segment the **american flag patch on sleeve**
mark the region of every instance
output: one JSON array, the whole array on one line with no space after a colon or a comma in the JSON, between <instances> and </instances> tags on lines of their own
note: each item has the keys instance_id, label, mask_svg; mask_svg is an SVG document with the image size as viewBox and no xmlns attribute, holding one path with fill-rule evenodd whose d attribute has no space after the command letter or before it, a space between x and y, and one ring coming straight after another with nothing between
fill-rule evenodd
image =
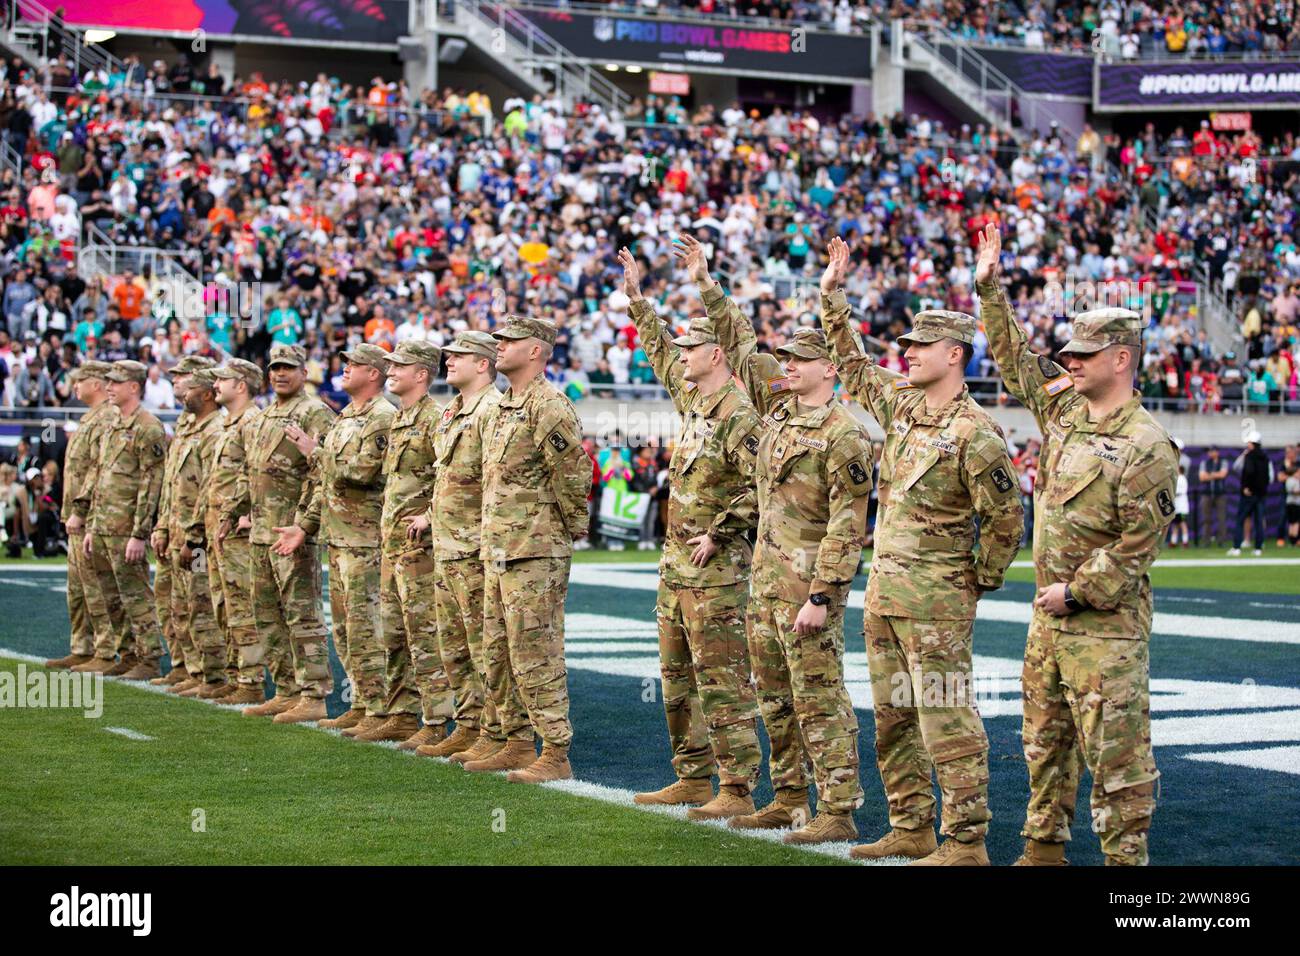
<instances>
[{"instance_id":1,"label":"american flag patch on sleeve","mask_svg":"<svg viewBox=\"0 0 1300 956\"><path fill-rule=\"evenodd\" d=\"M776 377L768 380L767 384L770 394L776 394L789 388L787 377Z\"/></svg>"},{"instance_id":2,"label":"american flag patch on sleeve","mask_svg":"<svg viewBox=\"0 0 1300 956\"><path fill-rule=\"evenodd\" d=\"M898 379L893 382L893 387L897 390L912 388L913 386L910 382L905 379Z\"/></svg>"},{"instance_id":3,"label":"american flag patch on sleeve","mask_svg":"<svg viewBox=\"0 0 1300 956\"><path fill-rule=\"evenodd\" d=\"M1055 396L1067 388L1071 387L1072 383L1069 375L1063 375L1051 381L1047 382L1043 385L1044 390L1051 396Z\"/></svg>"}]
</instances>

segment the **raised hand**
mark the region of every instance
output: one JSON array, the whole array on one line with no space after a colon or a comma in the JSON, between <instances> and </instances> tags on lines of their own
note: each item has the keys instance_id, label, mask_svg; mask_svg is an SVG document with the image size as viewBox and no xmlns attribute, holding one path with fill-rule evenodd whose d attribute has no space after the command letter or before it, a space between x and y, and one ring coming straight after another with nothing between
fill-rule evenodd
<instances>
[{"instance_id":1,"label":"raised hand","mask_svg":"<svg viewBox=\"0 0 1300 956\"><path fill-rule=\"evenodd\" d=\"M831 239L827 247L829 260L820 283L821 293L829 295L842 287L847 273L849 257L848 245L837 235Z\"/></svg>"},{"instance_id":2,"label":"raised hand","mask_svg":"<svg viewBox=\"0 0 1300 956\"><path fill-rule=\"evenodd\" d=\"M674 240L673 254L681 266L687 269L689 277L698 283L708 283L710 279L707 259L702 244L692 236L682 234Z\"/></svg>"},{"instance_id":3,"label":"raised hand","mask_svg":"<svg viewBox=\"0 0 1300 956\"><path fill-rule=\"evenodd\" d=\"M640 301L643 297L640 286L640 280L639 269L633 255L627 247L623 247L619 252L617 257L624 270L624 291L631 302Z\"/></svg>"},{"instance_id":4,"label":"raised hand","mask_svg":"<svg viewBox=\"0 0 1300 956\"><path fill-rule=\"evenodd\" d=\"M1000 264L1001 242L1000 231L996 223L989 223L979 234L978 252L975 270L975 281L980 282L987 282L996 280L1000 274Z\"/></svg>"},{"instance_id":5,"label":"raised hand","mask_svg":"<svg viewBox=\"0 0 1300 956\"><path fill-rule=\"evenodd\" d=\"M309 457L318 445L318 440L291 422L284 427L285 434L296 446L304 456Z\"/></svg>"}]
</instances>

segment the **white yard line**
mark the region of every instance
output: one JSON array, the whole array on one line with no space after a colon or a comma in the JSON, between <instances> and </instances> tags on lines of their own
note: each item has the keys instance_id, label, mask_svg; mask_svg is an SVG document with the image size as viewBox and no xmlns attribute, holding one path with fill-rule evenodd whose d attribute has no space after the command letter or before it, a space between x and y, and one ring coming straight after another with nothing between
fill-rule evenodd
<instances>
[{"instance_id":1,"label":"white yard line","mask_svg":"<svg viewBox=\"0 0 1300 956\"><path fill-rule=\"evenodd\" d=\"M115 727L105 727L105 731L136 741L151 741L157 739L155 738L127 728Z\"/></svg>"}]
</instances>

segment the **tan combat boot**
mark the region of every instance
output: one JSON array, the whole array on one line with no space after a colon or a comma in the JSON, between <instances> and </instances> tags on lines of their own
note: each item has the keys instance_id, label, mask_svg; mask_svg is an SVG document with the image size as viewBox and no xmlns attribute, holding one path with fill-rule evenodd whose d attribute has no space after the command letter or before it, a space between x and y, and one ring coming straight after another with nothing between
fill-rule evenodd
<instances>
[{"instance_id":1,"label":"tan combat boot","mask_svg":"<svg viewBox=\"0 0 1300 956\"><path fill-rule=\"evenodd\" d=\"M933 827L929 826L914 830L894 828L882 838L872 843L854 846L850 851L850 859L881 859L892 856L900 856L918 860L928 856L936 851L937 843Z\"/></svg>"},{"instance_id":2,"label":"tan combat boot","mask_svg":"<svg viewBox=\"0 0 1300 956\"><path fill-rule=\"evenodd\" d=\"M152 685L169 687L179 683L187 679L187 673L183 667L179 666L173 666L165 676L153 678L150 682Z\"/></svg>"},{"instance_id":3,"label":"tan combat boot","mask_svg":"<svg viewBox=\"0 0 1300 956\"><path fill-rule=\"evenodd\" d=\"M152 663L141 661L128 671L121 675L122 679L127 680L148 680L152 682L154 679L158 679L159 671L159 667L156 662Z\"/></svg>"},{"instance_id":4,"label":"tan combat boot","mask_svg":"<svg viewBox=\"0 0 1300 956\"><path fill-rule=\"evenodd\" d=\"M419 731L419 718L414 714L395 714L389 716L382 724L365 731L351 735L353 740L364 742L379 742L402 741Z\"/></svg>"},{"instance_id":5,"label":"tan combat boot","mask_svg":"<svg viewBox=\"0 0 1300 956\"><path fill-rule=\"evenodd\" d=\"M259 705L265 703L265 693L260 685L248 684L240 684L231 694L219 700L222 705Z\"/></svg>"},{"instance_id":6,"label":"tan combat boot","mask_svg":"<svg viewBox=\"0 0 1300 956\"><path fill-rule=\"evenodd\" d=\"M514 770L508 773L506 778L508 782L534 784L551 781L572 779L573 774L568 758L568 746L558 746L544 743L540 757L524 768Z\"/></svg>"},{"instance_id":7,"label":"tan combat boot","mask_svg":"<svg viewBox=\"0 0 1300 956\"><path fill-rule=\"evenodd\" d=\"M641 805L665 805L704 804L710 802L714 796L710 778L705 777L680 779L657 791L638 793L634 795L634 803Z\"/></svg>"},{"instance_id":8,"label":"tan combat boot","mask_svg":"<svg viewBox=\"0 0 1300 956\"><path fill-rule=\"evenodd\" d=\"M268 716L273 717L296 706L299 702L300 696L277 695L260 705L246 708L242 713L246 716Z\"/></svg>"},{"instance_id":9,"label":"tan combat boot","mask_svg":"<svg viewBox=\"0 0 1300 956\"><path fill-rule=\"evenodd\" d=\"M792 790L778 790L773 801L755 813L732 817L728 822L729 827L735 829L782 829L790 827L799 828L805 825L812 817L808 802L808 788L801 788Z\"/></svg>"},{"instance_id":10,"label":"tan combat boot","mask_svg":"<svg viewBox=\"0 0 1300 956\"><path fill-rule=\"evenodd\" d=\"M228 678L216 686L218 688L210 699L223 703L237 692L239 686L237 680L232 680Z\"/></svg>"},{"instance_id":11,"label":"tan combat boot","mask_svg":"<svg viewBox=\"0 0 1300 956\"><path fill-rule=\"evenodd\" d=\"M190 691L196 691L201 685L201 680L194 677L186 677L185 679L169 688L168 693L175 695L180 695L184 696L188 695Z\"/></svg>"},{"instance_id":12,"label":"tan combat boot","mask_svg":"<svg viewBox=\"0 0 1300 956\"><path fill-rule=\"evenodd\" d=\"M204 683L194 696L199 699L208 700L216 699L228 695L231 691L231 686L223 681L218 682Z\"/></svg>"},{"instance_id":13,"label":"tan combat boot","mask_svg":"<svg viewBox=\"0 0 1300 956\"><path fill-rule=\"evenodd\" d=\"M721 785L715 798L701 806L692 808L687 811L687 819L695 821L717 819L728 819L754 813L755 807L751 794L734 785Z\"/></svg>"},{"instance_id":14,"label":"tan combat boot","mask_svg":"<svg viewBox=\"0 0 1300 956\"><path fill-rule=\"evenodd\" d=\"M989 866L990 862L987 853L984 839L979 839L966 844L949 836L937 850L924 858L912 862L911 866Z\"/></svg>"},{"instance_id":15,"label":"tan combat boot","mask_svg":"<svg viewBox=\"0 0 1300 956\"><path fill-rule=\"evenodd\" d=\"M477 740L472 743L468 750L463 751L453 754L449 758L451 762L461 764L481 760L493 755L505 747L505 741L496 740L481 733Z\"/></svg>"},{"instance_id":16,"label":"tan combat boot","mask_svg":"<svg viewBox=\"0 0 1300 956\"><path fill-rule=\"evenodd\" d=\"M295 707L284 710L273 717L273 723L282 724L302 723L319 721L327 717L326 701L322 698L303 695Z\"/></svg>"},{"instance_id":17,"label":"tan combat boot","mask_svg":"<svg viewBox=\"0 0 1300 956\"><path fill-rule=\"evenodd\" d=\"M324 729L342 730L355 726L365 717L365 707L353 707L338 717L321 721L317 725Z\"/></svg>"},{"instance_id":18,"label":"tan combat boot","mask_svg":"<svg viewBox=\"0 0 1300 956\"><path fill-rule=\"evenodd\" d=\"M534 741L530 740L509 740L499 749L486 758L463 763L463 769L469 772L491 772L521 770L535 762L537 758Z\"/></svg>"},{"instance_id":19,"label":"tan combat boot","mask_svg":"<svg viewBox=\"0 0 1300 956\"><path fill-rule=\"evenodd\" d=\"M1028 839L1025 844L1025 848L1022 854L1012 866L1069 866L1068 862L1065 857L1065 842L1050 842Z\"/></svg>"},{"instance_id":20,"label":"tan combat boot","mask_svg":"<svg viewBox=\"0 0 1300 956\"><path fill-rule=\"evenodd\" d=\"M87 662L73 667L72 666L71 671L82 673L106 673L116 666L116 662L111 658L107 659L97 657Z\"/></svg>"},{"instance_id":21,"label":"tan combat boot","mask_svg":"<svg viewBox=\"0 0 1300 956\"><path fill-rule=\"evenodd\" d=\"M805 845L856 840L858 833L854 822L850 813L833 813L829 811L820 811L812 821L805 826L786 834L783 838L784 843L792 845Z\"/></svg>"},{"instance_id":22,"label":"tan combat boot","mask_svg":"<svg viewBox=\"0 0 1300 956\"><path fill-rule=\"evenodd\" d=\"M140 661L134 654L124 653L116 663L104 673L107 676L122 676L136 666Z\"/></svg>"},{"instance_id":23,"label":"tan combat boot","mask_svg":"<svg viewBox=\"0 0 1300 956\"><path fill-rule=\"evenodd\" d=\"M442 724L427 724L414 734L408 737L398 744L398 750L416 750L421 746L427 745L432 746L447 740L449 725L443 722Z\"/></svg>"},{"instance_id":24,"label":"tan combat boot","mask_svg":"<svg viewBox=\"0 0 1300 956\"><path fill-rule=\"evenodd\" d=\"M419 745L416 749L417 754L430 757L441 757L448 758L470 751L480 738L479 729L462 725L458 725L451 735L437 743Z\"/></svg>"},{"instance_id":25,"label":"tan combat boot","mask_svg":"<svg viewBox=\"0 0 1300 956\"><path fill-rule=\"evenodd\" d=\"M49 669L68 669L83 664L88 663L94 659L93 655L82 655L71 653L62 658L49 660L45 661L44 666Z\"/></svg>"},{"instance_id":26,"label":"tan combat boot","mask_svg":"<svg viewBox=\"0 0 1300 956\"><path fill-rule=\"evenodd\" d=\"M342 736L350 739L355 738L358 734L368 732L381 726L388 720L388 715L366 715L357 723L341 731Z\"/></svg>"}]
</instances>

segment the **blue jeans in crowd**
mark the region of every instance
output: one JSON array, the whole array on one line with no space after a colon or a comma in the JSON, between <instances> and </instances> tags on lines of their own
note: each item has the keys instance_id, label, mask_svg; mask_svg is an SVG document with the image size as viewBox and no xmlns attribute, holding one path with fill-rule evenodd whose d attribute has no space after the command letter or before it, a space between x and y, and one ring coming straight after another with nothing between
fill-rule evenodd
<instances>
[{"instance_id":1,"label":"blue jeans in crowd","mask_svg":"<svg viewBox=\"0 0 1300 956\"><path fill-rule=\"evenodd\" d=\"M1236 530L1234 540L1234 547L1240 549L1243 543L1245 519L1249 516L1252 521L1252 533L1255 549L1262 550L1265 534L1264 501L1262 497L1241 495L1238 500Z\"/></svg>"}]
</instances>

